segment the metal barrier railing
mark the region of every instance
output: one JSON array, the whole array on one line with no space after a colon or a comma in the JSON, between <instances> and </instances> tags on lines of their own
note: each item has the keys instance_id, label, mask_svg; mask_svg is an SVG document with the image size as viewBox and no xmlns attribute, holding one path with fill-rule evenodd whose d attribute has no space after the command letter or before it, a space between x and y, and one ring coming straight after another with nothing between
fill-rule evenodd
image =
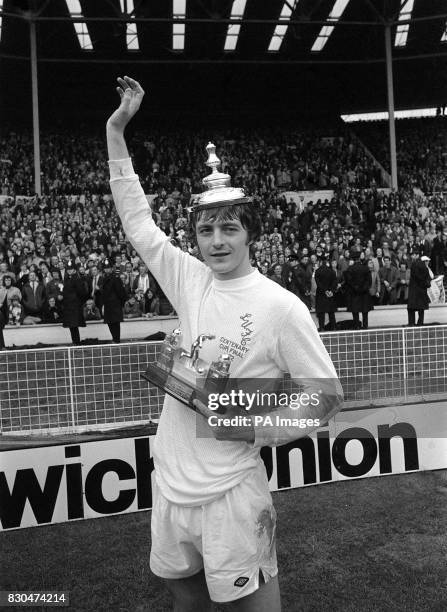
<instances>
[{"instance_id":1,"label":"metal barrier railing","mask_svg":"<svg viewBox=\"0 0 447 612\"><path fill-rule=\"evenodd\" d=\"M164 395L140 377L147 364L155 360L160 342L133 342L116 345L102 345L8 351L0 353L0 429L1 433L45 433L75 431L141 424L159 418ZM447 346L447 325L416 328L397 328L376 330L335 332L322 334L323 341L332 358L344 389L346 406L363 406L447 398L447 369L445 357Z\"/></svg>"}]
</instances>

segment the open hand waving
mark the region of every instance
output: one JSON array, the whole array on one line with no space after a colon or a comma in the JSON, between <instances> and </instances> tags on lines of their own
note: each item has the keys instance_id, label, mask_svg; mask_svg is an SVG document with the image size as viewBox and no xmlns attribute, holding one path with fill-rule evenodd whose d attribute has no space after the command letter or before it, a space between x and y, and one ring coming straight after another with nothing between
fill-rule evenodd
<instances>
[{"instance_id":1,"label":"open hand waving","mask_svg":"<svg viewBox=\"0 0 447 612\"><path fill-rule=\"evenodd\" d=\"M120 105L109 118L108 123L109 126L120 130L123 130L138 110L141 104L145 92L139 83L135 80L125 75L122 79L120 76L117 80L120 86L116 88L121 100Z\"/></svg>"}]
</instances>

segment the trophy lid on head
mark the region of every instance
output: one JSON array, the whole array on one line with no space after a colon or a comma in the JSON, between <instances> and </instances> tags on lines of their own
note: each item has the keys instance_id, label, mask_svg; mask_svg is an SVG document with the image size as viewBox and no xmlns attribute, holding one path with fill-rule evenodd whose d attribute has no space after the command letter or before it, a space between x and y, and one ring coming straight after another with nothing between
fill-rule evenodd
<instances>
[{"instance_id":1,"label":"trophy lid on head","mask_svg":"<svg viewBox=\"0 0 447 612\"><path fill-rule=\"evenodd\" d=\"M216 148L214 144L209 142L206 148L208 155L206 165L212 169L212 173L205 177L202 181L206 188L204 192L194 199L190 212L195 212L206 209L244 204L250 203L252 198L245 196L245 191L241 188L231 187L231 178L229 174L222 173L217 170L221 163L215 152Z\"/></svg>"}]
</instances>

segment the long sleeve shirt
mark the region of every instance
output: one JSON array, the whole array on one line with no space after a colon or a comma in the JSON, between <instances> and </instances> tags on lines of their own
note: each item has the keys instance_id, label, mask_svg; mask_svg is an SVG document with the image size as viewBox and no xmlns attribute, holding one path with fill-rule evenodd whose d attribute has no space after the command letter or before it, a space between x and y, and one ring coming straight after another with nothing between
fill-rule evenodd
<instances>
[{"instance_id":1,"label":"long sleeve shirt","mask_svg":"<svg viewBox=\"0 0 447 612\"><path fill-rule=\"evenodd\" d=\"M254 270L246 276L230 280L215 279L212 271L202 262L172 245L167 236L155 225L150 207L129 159L110 161L112 194L127 237L145 262L179 315L182 332L182 346L187 349L200 334L213 334L215 338L204 343L199 356L209 363L217 360L223 352L231 357L230 377L267 381L280 378L287 371L293 380L299 380L305 391L321 391L323 398L319 405L303 410L273 405L270 413L276 423L274 416L320 418L323 425L340 407L342 392L333 364L319 336L306 306L294 295ZM166 395L154 447L154 459L157 483L163 495L174 503L193 506L210 502L241 482L248 470L256 467L260 461L260 447L267 445L274 446L288 442L305 434L295 426L258 426L255 430L255 443L215 440L203 417Z\"/></svg>"}]
</instances>

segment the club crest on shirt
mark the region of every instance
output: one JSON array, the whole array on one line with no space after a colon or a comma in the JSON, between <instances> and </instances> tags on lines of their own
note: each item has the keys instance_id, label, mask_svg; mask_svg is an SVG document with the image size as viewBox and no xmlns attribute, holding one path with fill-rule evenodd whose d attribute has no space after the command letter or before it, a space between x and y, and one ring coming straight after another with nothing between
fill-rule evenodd
<instances>
[{"instance_id":1,"label":"club crest on shirt","mask_svg":"<svg viewBox=\"0 0 447 612\"><path fill-rule=\"evenodd\" d=\"M241 321L241 337L239 343L223 336L219 338L219 350L229 355L232 361L236 358L242 359L250 350L249 345L252 339L252 334L254 333L252 320L250 320L253 315L249 313L240 316Z\"/></svg>"},{"instance_id":2,"label":"club crest on shirt","mask_svg":"<svg viewBox=\"0 0 447 612\"><path fill-rule=\"evenodd\" d=\"M244 314L246 315L239 316L242 321L241 326L241 342L242 346L246 346L251 340L251 336L253 333L252 325L253 327L253 321L250 320L253 315L249 313Z\"/></svg>"}]
</instances>

